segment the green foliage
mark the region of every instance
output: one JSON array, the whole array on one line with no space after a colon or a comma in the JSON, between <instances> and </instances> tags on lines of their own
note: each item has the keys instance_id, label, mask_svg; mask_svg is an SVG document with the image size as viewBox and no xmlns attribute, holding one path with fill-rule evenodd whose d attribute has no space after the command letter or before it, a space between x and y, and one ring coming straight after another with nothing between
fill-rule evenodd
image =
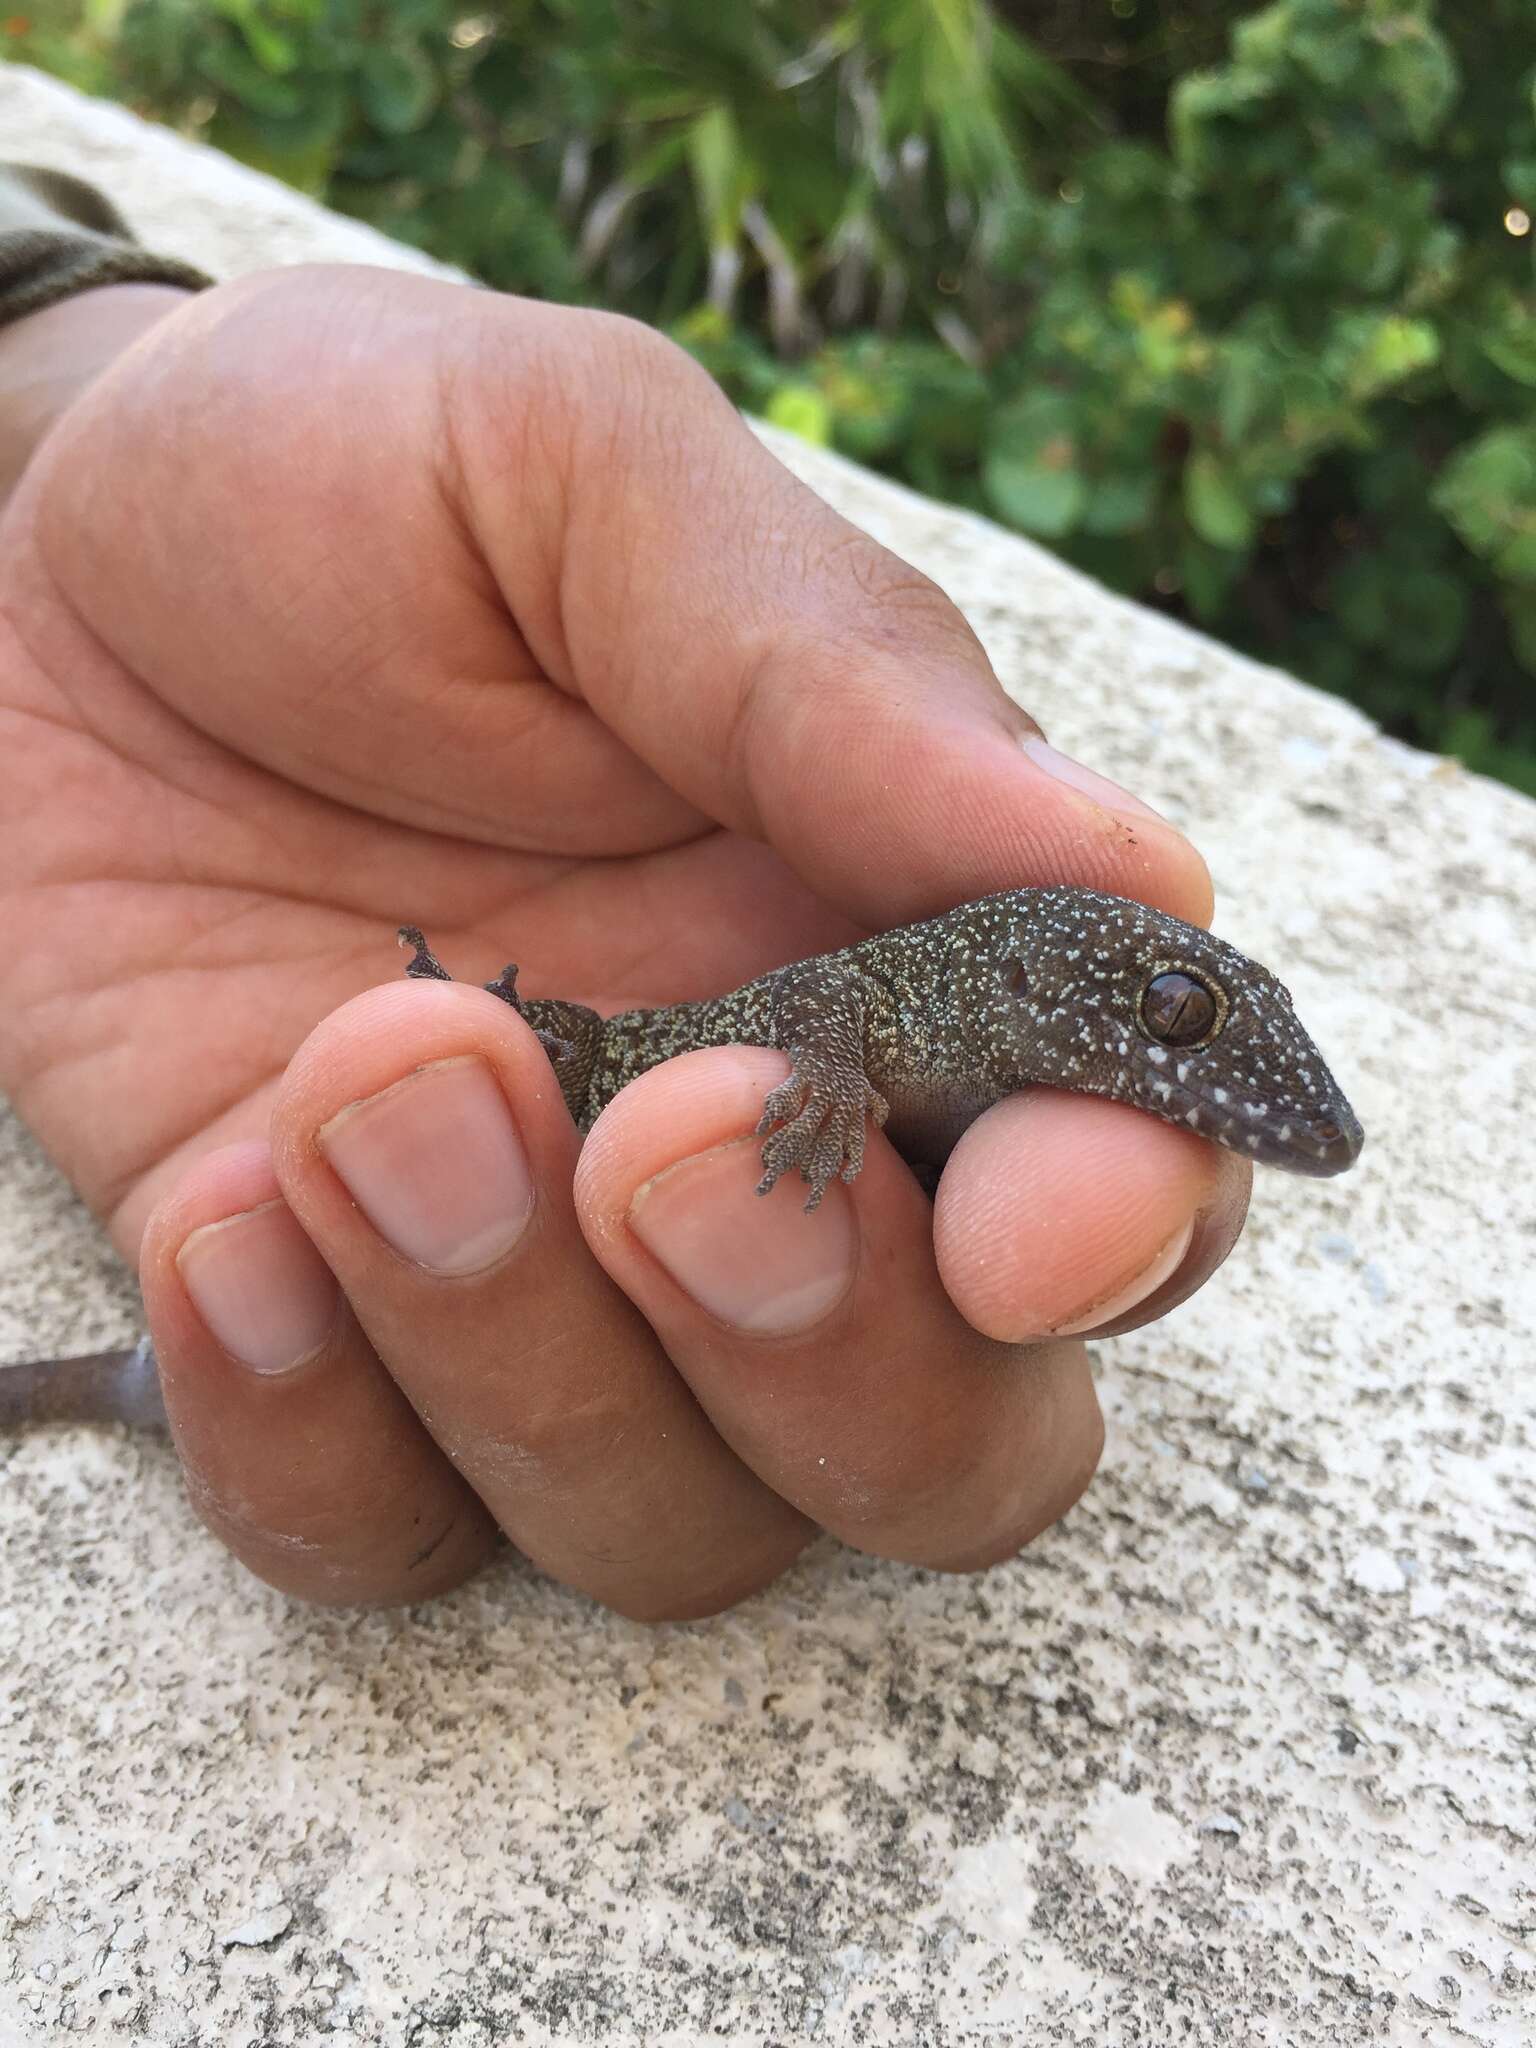
<instances>
[{"instance_id":1,"label":"green foliage","mask_svg":"<svg viewBox=\"0 0 1536 2048\"><path fill-rule=\"evenodd\" d=\"M1536 791L1536 232L1536 0L1286 0L1240 8L1204 0L506 0L471 13L451 0L97 0L13 34L13 50L167 118L502 287L619 307L670 328L745 405L798 432L1037 535L1092 572L1356 699L1391 728Z\"/></svg>"}]
</instances>

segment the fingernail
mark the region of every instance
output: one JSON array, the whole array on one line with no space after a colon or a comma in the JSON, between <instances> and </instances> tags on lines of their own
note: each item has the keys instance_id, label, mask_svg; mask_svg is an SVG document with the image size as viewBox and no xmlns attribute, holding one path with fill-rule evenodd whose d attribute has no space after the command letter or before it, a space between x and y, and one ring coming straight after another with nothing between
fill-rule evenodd
<instances>
[{"instance_id":1,"label":"fingernail","mask_svg":"<svg viewBox=\"0 0 1536 2048\"><path fill-rule=\"evenodd\" d=\"M1193 1237L1194 1221L1192 1217L1159 1251L1148 1265L1124 1286L1069 1321L1054 1325L1051 1335L1071 1336L1104 1326L1124 1315L1146 1299L1170 1277L1185 1257Z\"/></svg>"},{"instance_id":2,"label":"fingernail","mask_svg":"<svg viewBox=\"0 0 1536 2048\"><path fill-rule=\"evenodd\" d=\"M1128 813L1168 823L1161 813L1111 780L1061 752L1043 738L1030 736L1021 743L1026 754L1047 773L1086 795L1103 808L1115 813Z\"/></svg>"},{"instance_id":3,"label":"fingernail","mask_svg":"<svg viewBox=\"0 0 1536 2048\"><path fill-rule=\"evenodd\" d=\"M814 1214L804 1213L805 1184L785 1179L765 1198L753 1192L761 1171L759 1142L747 1138L725 1144L666 1168L636 1190L627 1213L630 1230L687 1294L718 1321L751 1334L788 1336L813 1327L846 1293L853 1279L856 1245L853 1212L844 1189L834 1182Z\"/></svg>"},{"instance_id":4,"label":"fingernail","mask_svg":"<svg viewBox=\"0 0 1536 2048\"><path fill-rule=\"evenodd\" d=\"M355 1201L382 1236L406 1257L433 1272L460 1275L482 1270L512 1249L530 1216L535 1195L531 1173L504 1094L487 1064L475 1055L431 1063L377 1094L345 1108L318 1131L320 1147Z\"/></svg>"},{"instance_id":5,"label":"fingernail","mask_svg":"<svg viewBox=\"0 0 1536 2048\"><path fill-rule=\"evenodd\" d=\"M324 1346L335 1324L339 1297L338 1282L281 1198L191 1232L177 1253L176 1262L190 1298L209 1331L226 1352L258 1374L277 1375L299 1365Z\"/></svg>"}]
</instances>

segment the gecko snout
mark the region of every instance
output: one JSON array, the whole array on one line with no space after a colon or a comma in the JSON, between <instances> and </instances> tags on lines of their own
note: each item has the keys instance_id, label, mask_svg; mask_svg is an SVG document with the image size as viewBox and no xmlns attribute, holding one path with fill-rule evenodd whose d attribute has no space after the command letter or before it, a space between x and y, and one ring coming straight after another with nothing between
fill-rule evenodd
<instances>
[{"instance_id":1,"label":"gecko snout","mask_svg":"<svg viewBox=\"0 0 1536 2048\"><path fill-rule=\"evenodd\" d=\"M1364 1146L1361 1124L1313 1049L1304 1070L1311 1088L1305 1095L1274 1089L1272 1072L1265 1081L1194 1054L1181 1058L1169 1048L1148 1045L1139 1053L1136 1100L1155 1114L1256 1162L1310 1177L1329 1177L1351 1168Z\"/></svg>"},{"instance_id":2,"label":"gecko snout","mask_svg":"<svg viewBox=\"0 0 1536 2048\"><path fill-rule=\"evenodd\" d=\"M1201 1135L1259 1163L1309 1177L1330 1177L1352 1168L1363 1147L1363 1129L1347 1102L1340 1096L1320 1115L1297 1109L1275 1109L1253 1102L1235 1102L1226 1090L1195 1098L1182 1120ZM1218 1095L1226 1096L1222 1103L1212 1099Z\"/></svg>"},{"instance_id":3,"label":"gecko snout","mask_svg":"<svg viewBox=\"0 0 1536 2048\"><path fill-rule=\"evenodd\" d=\"M1328 1177L1345 1171L1355 1163L1363 1147L1363 1130L1351 1107L1341 1099L1328 1115L1312 1121L1300 1120L1292 1130L1284 1147L1285 1157L1273 1157L1271 1162L1312 1177ZM1262 1149L1254 1156L1264 1158Z\"/></svg>"}]
</instances>

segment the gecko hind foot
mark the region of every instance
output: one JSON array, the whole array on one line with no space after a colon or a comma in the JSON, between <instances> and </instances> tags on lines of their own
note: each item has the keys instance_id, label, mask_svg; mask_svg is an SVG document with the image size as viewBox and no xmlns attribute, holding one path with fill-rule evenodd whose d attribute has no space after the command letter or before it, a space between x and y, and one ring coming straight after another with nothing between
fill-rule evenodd
<instances>
[{"instance_id":1,"label":"gecko hind foot","mask_svg":"<svg viewBox=\"0 0 1536 2048\"><path fill-rule=\"evenodd\" d=\"M398 928L398 941L414 948L414 956L405 969L407 977L449 981L454 979L440 963L428 944L420 928L405 925ZM489 993L504 1001L520 1016L525 1016L524 1005L517 991L518 965L509 962L493 980L480 985ZM536 1033L552 1061L567 1056L572 1049L569 1042L541 1028Z\"/></svg>"},{"instance_id":2,"label":"gecko hind foot","mask_svg":"<svg viewBox=\"0 0 1536 2048\"><path fill-rule=\"evenodd\" d=\"M397 933L398 942L413 948L413 957L405 969L407 977L451 982L454 978L442 965L430 947L420 927L401 925ZM524 1007L517 992L517 963L508 963L494 980L481 985L486 991L500 998L521 1015Z\"/></svg>"},{"instance_id":3,"label":"gecko hind foot","mask_svg":"<svg viewBox=\"0 0 1536 2048\"><path fill-rule=\"evenodd\" d=\"M436 958L420 928L408 925L398 927L397 938L399 943L413 948L413 957L405 969L406 977L450 981L452 977Z\"/></svg>"},{"instance_id":4,"label":"gecko hind foot","mask_svg":"<svg viewBox=\"0 0 1536 2048\"><path fill-rule=\"evenodd\" d=\"M494 980L481 985L485 990L508 1004L518 1015L531 1024L526 1008L517 990L518 967L516 963L507 963ZM558 1071L562 1062L574 1056L576 1049L572 1041L548 1029L534 1025L535 1035L549 1060Z\"/></svg>"}]
</instances>

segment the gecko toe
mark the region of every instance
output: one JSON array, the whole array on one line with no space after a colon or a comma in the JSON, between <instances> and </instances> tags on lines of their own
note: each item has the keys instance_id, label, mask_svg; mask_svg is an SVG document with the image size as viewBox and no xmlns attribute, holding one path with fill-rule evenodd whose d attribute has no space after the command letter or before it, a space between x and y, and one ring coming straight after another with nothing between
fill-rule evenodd
<instances>
[{"instance_id":1,"label":"gecko toe","mask_svg":"<svg viewBox=\"0 0 1536 2048\"><path fill-rule=\"evenodd\" d=\"M808 1160L802 1167L802 1174L812 1190L806 1206L808 1212L819 1204L829 1183L843 1168L845 1153L845 1136L835 1122L822 1130L815 1141Z\"/></svg>"},{"instance_id":2,"label":"gecko toe","mask_svg":"<svg viewBox=\"0 0 1536 2048\"><path fill-rule=\"evenodd\" d=\"M817 1208L833 1178L850 1184L863 1168L867 1116L882 1124L888 1111L884 1099L857 1073L802 1074L799 1070L767 1097L758 1135L767 1134L762 1153L764 1175L757 1192L765 1195L785 1173L797 1170L811 1191L806 1206L808 1212Z\"/></svg>"},{"instance_id":3,"label":"gecko toe","mask_svg":"<svg viewBox=\"0 0 1536 2048\"><path fill-rule=\"evenodd\" d=\"M809 1085L797 1072L773 1089L765 1099L762 1113L756 1129L758 1135L764 1135L778 1124L792 1124L803 1110L810 1091Z\"/></svg>"},{"instance_id":4,"label":"gecko toe","mask_svg":"<svg viewBox=\"0 0 1536 2048\"><path fill-rule=\"evenodd\" d=\"M810 1138L802 1113L801 1117L772 1131L762 1146L761 1158L764 1169L764 1182L760 1191L766 1192L783 1176L798 1169L807 1155Z\"/></svg>"}]
</instances>

